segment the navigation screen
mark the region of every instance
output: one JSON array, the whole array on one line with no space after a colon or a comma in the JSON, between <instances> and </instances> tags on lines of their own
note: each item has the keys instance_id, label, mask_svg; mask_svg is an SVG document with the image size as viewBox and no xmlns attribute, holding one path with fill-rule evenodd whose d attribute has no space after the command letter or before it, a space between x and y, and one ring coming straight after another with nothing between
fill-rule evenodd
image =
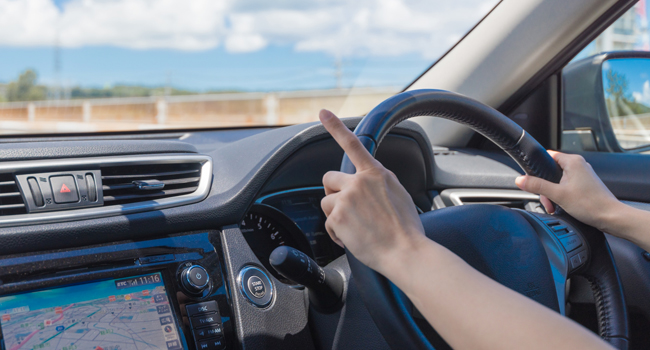
<instances>
[{"instance_id":1,"label":"navigation screen","mask_svg":"<svg viewBox=\"0 0 650 350\"><path fill-rule=\"evenodd\" d=\"M92 350L142 350L147 349L178 350L183 349L160 272L123 279L108 280L2 297L0 299L1 330L3 337L3 350L38 350L42 349L63 350L87 349Z\"/></svg>"}]
</instances>

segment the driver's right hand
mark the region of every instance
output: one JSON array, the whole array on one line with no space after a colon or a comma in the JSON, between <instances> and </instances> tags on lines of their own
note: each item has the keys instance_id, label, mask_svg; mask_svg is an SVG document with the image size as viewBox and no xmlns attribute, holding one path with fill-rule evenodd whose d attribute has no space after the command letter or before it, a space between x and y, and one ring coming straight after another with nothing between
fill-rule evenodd
<instances>
[{"instance_id":1,"label":"driver's right hand","mask_svg":"<svg viewBox=\"0 0 650 350\"><path fill-rule=\"evenodd\" d=\"M323 109L320 114L321 122L346 153L357 169L356 174L348 174L332 170L324 175L323 182L326 194L321 203L322 208L327 217L326 228L332 239L340 245L345 247L358 259L363 263L386 276L390 276L397 264L406 263L426 238L423 227L413 200L394 174L385 168L366 150L357 137L332 113Z\"/></svg>"}]
</instances>

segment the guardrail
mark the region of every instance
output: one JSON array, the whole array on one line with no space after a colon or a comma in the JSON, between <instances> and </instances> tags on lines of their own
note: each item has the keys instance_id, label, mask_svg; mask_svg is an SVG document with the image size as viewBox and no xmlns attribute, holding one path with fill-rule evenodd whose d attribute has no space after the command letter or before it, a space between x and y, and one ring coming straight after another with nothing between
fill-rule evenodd
<instances>
[{"instance_id":1,"label":"guardrail","mask_svg":"<svg viewBox=\"0 0 650 350\"><path fill-rule=\"evenodd\" d=\"M400 91L397 87L378 88L339 89L258 93L231 93L149 97L57 100L0 103L0 133L40 133L112 131L148 129L281 125L303 123L318 120L318 111L323 108L328 108L342 117L363 115L383 100Z\"/></svg>"}]
</instances>

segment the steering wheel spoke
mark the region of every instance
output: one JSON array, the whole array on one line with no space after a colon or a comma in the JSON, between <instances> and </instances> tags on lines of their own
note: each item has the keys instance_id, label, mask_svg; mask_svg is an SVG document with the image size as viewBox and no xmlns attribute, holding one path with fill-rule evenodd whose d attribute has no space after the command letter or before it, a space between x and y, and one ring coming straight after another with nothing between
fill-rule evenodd
<instances>
[{"instance_id":1,"label":"steering wheel spoke","mask_svg":"<svg viewBox=\"0 0 650 350\"><path fill-rule=\"evenodd\" d=\"M545 250L552 270L560 310L559 311L562 315L566 315L567 283L568 279L586 265L589 259L590 253L586 239L578 230L566 221L558 217L546 214L528 212L522 210L518 210L529 222L536 231Z\"/></svg>"}]
</instances>

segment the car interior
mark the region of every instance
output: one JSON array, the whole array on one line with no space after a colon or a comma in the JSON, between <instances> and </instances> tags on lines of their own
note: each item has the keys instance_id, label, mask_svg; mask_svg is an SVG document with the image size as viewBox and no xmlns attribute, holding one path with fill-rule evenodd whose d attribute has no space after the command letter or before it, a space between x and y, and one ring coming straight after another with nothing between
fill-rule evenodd
<instances>
[{"instance_id":1,"label":"car interior","mask_svg":"<svg viewBox=\"0 0 650 350\"><path fill-rule=\"evenodd\" d=\"M89 349L88 343L64 342L78 325L92 325L109 316L129 323L137 349L442 349L451 348L398 289L332 241L325 228L323 176L328 171L354 172L343 151L318 121L288 125L213 127L97 132L10 134L0 136L0 302L2 349ZM623 0L502 0L490 10L471 30L406 88L360 116L342 119L383 166L392 171L410 194L422 218L428 237L446 246L483 273L587 327L618 349L647 349L650 341L650 254L634 244L588 227L567 216L547 214L538 196L517 189L514 178L525 173L559 181L558 169L544 149L581 154L619 200L650 212L650 139L642 115L650 110L636 94L616 93L616 74L631 76L650 73L650 52L611 49L587 57L578 55L619 19L637 8L637 1ZM110 337L114 330L97 328L76 333ZM113 345L93 349L123 349L115 335Z\"/></svg>"}]
</instances>

